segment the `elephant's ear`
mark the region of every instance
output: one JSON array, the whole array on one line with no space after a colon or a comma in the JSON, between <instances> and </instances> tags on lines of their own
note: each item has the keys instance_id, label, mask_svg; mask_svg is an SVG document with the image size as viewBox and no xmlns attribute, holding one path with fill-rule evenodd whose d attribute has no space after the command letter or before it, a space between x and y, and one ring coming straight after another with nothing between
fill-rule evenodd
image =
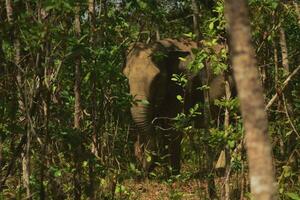
<instances>
[{"instance_id":1,"label":"elephant's ear","mask_svg":"<svg viewBox=\"0 0 300 200\"><path fill-rule=\"evenodd\" d=\"M171 73L171 74L184 72L187 68L188 63L191 61L191 56L190 52L186 51L178 50L172 50L168 52L168 57L167 64L169 73Z\"/></svg>"},{"instance_id":2,"label":"elephant's ear","mask_svg":"<svg viewBox=\"0 0 300 200\"><path fill-rule=\"evenodd\" d=\"M168 56L169 56L167 52L161 50L157 50L153 52L151 56L153 62L159 67L163 66L168 58Z\"/></svg>"}]
</instances>

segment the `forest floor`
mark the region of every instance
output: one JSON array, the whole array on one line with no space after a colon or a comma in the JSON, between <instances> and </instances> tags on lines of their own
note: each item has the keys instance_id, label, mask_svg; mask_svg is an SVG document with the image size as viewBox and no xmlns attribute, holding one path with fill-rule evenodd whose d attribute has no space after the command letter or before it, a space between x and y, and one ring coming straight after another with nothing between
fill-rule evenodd
<instances>
[{"instance_id":1,"label":"forest floor","mask_svg":"<svg viewBox=\"0 0 300 200\"><path fill-rule=\"evenodd\" d=\"M189 173L191 172L183 171L179 177L166 179L156 178L140 181L133 178L122 181L122 188L119 194L116 193L117 199L144 200L199 200L199 199L203 200L210 199L208 196L208 186L206 178L196 178L195 174ZM239 189L240 189L241 179L240 177L235 177L230 180L231 194L232 199L240 199ZM225 181L225 177L219 176L220 177L215 177L216 193L220 196L224 191ZM234 188L239 188L238 190Z\"/></svg>"},{"instance_id":2,"label":"forest floor","mask_svg":"<svg viewBox=\"0 0 300 200\"><path fill-rule=\"evenodd\" d=\"M175 199L173 200L181 199L192 200L205 199L206 184L201 184L200 181L195 180L191 181L182 181L178 180L171 183L156 181L158 180L148 180L144 182L137 182L133 180L129 180L124 184L130 193L130 199L147 200L160 200Z\"/></svg>"}]
</instances>

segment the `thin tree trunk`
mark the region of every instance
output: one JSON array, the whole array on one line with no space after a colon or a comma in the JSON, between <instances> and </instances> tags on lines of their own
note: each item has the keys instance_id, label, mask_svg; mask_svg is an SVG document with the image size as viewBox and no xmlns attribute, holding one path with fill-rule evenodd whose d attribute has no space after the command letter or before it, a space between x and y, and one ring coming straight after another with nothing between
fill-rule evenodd
<instances>
[{"instance_id":1,"label":"thin tree trunk","mask_svg":"<svg viewBox=\"0 0 300 200\"><path fill-rule=\"evenodd\" d=\"M282 65L287 75L290 71L288 55L288 51L286 39L286 35L284 30L281 24L280 23L279 32L279 42L281 49L282 61ZM285 97L286 95L286 104L288 117L289 115L292 119L293 118L294 114L292 106L293 104L293 100L291 94L291 86L292 85L288 84L286 89L283 93ZM288 139L288 144L285 151L288 155L293 148L294 150L294 148L296 144L296 136L295 134L291 134ZM282 101L283 102L280 101L282 104L283 106L284 102ZM279 99L282 100L283 96Z\"/></svg>"},{"instance_id":2,"label":"thin tree trunk","mask_svg":"<svg viewBox=\"0 0 300 200\"><path fill-rule=\"evenodd\" d=\"M300 11L297 1L296 0L292 3L294 3L295 9L298 19L298 23L300 26Z\"/></svg>"},{"instance_id":3,"label":"thin tree trunk","mask_svg":"<svg viewBox=\"0 0 300 200\"><path fill-rule=\"evenodd\" d=\"M2 46L3 42L1 38L0 41L0 76L4 76L6 74L6 70L4 64L4 62L5 58ZM4 177L3 176L3 170L2 170L4 165L3 160L3 152L4 144L3 146L4 140L4 134L0 133L0 177ZM0 193L2 193L2 188L1 181L2 183L2 178L0 180ZM7 84L5 80L3 84L4 86L5 89L7 87L6 83ZM3 118L1 117L0 117L1 120Z\"/></svg>"},{"instance_id":4,"label":"thin tree trunk","mask_svg":"<svg viewBox=\"0 0 300 200\"><path fill-rule=\"evenodd\" d=\"M279 33L280 43L282 58L282 65L286 72L288 73L290 71L289 68L288 52L286 40L285 32L282 26L280 24Z\"/></svg>"},{"instance_id":5,"label":"thin tree trunk","mask_svg":"<svg viewBox=\"0 0 300 200\"><path fill-rule=\"evenodd\" d=\"M155 31L156 37L156 39L157 41L161 39L160 35L159 26L157 26Z\"/></svg>"},{"instance_id":6,"label":"thin tree trunk","mask_svg":"<svg viewBox=\"0 0 300 200\"><path fill-rule=\"evenodd\" d=\"M27 121L26 132L27 138L25 148L25 152L23 152L21 156L22 160L22 166L23 184L26 190L26 198L29 199L31 198L30 183L30 153L29 155L30 149L30 133L28 125L28 118ZM17 38L17 33L16 26L14 21L13 12L13 4L11 0L6 0L6 5L7 19L12 28L12 40L14 48L14 63L16 67L19 67L21 59L20 46L20 42L18 36ZM23 103L21 95L22 80L21 74L19 68L18 68L16 78L19 91L19 98L18 100L20 113L24 113L27 108L27 106L25 109L24 101Z\"/></svg>"},{"instance_id":7,"label":"thin tree trunk","mask_svg":"<svg viewBox=\"0 0 300 200\"><path fill-rule=\"evenodd\" d=\"M75 62L75 74L74 93L75 97L74 114L74 128L79 131L81 130L82 109L81 108L81 56L77 55ZM77 146L79 147L75 147L74 155L75 169L73 176L74 184L74 199L76 200L80 200L82 191L81 190L81 161L80 163L81 157L80 159L81 153L81 145ZM76 33L78 38L80 38L81 33L80 14L80 6L76 5L75 21L74 24Z\"/></svg>"},{"instance_id":8,"label":"thin tree trunk","mask_svg":"<svg viewBox=\"0 0 300 200\"><path fill-rule=\"evenodd\" d=\"M36 65L37 75L39 76L41 89L41 97L40 95L42 106L40 107L41 119L41 124L42 128L40 138L41 136L40 147L40 164L39 162L40 178L39 199L42 200L46 199L46 192L44 184L44 180L47 180L46 176L47 166L47 153L49 138L49 117L50 87L50 82L49 69L52 63L50 65L50 45L47 38L43 41L43 45L40 49L40 51L37 55L36 61ZM37 5L37 14L39 23L44 24L45 30L49 30L48 29L49 18L45 19L48 14L45 9L43 9L41 0L38 0ZM47 37L49 33L46 31L45 37ZM43 59L43 64L41 63Z\"/></svg>"},{"instance_id":9,"label":"thin tree trunk","mask_svg":"<svg viewBox=\"0 0 300 200\"><path fill-rule=\"evenodd\" d=\"M99 148L98 144L98 140L97 119L97 105L96 96L97 92L96 87L96 77L95 64L95 60L93 60L92 67L92 72L93 70L91 82L92 82L92 104L93 109L91 110L92 118L92 125L93 129L92 138L92 152L97 158L99 155L98 148ZM91 35L90 40L90 44L92 47L95 41L95 34L94 32L96 28L95 25L95 1L93 0L89 0L89 5L88 10L89 8L90 29Z\"/></svg>"},{"instance_id":10,"label":"thin tree trunk","mask_svg":"<svg viewBox=\"0 0 300 200\"><path fill-rule=\"evenodd\" d=\"M23 182L24 186L26 190L26 199L31 199L30 182L30 148L31 138L30 140L31 135L29 130L28 130L27 131L27 140L25 148L25 152L22 153L22 164ZM27 128L28 129L28 126Z\"/></svg>"},{"instance_id":11,"label":"thin tree trunk","mask_svg":"<svg viewBox=\"0 0 300 200\"><path fill-rule=\"evenodd\" d=\"M275 88L276 94L278 94L280 90L280 86L278 85L279 77L279 65L278 52L276 42L277 41L273 40L273 47L274 53L273 57L274 61L274 76ZM280 152L283 157L284 155L285 150L284 148L284 144L282 138L279 137L278 140L279 140ZM281 106L283 105L281 100L279 97L277 104L277 110L279 111Z\"/></svg>"},{"instance_id":12,"label":"thin tree trunk","mask_svg":"<svg viewBox=\"0 0 300 200\"><path fill-rule=\"evenodd\" d=\"M41 148L42 157L41 158L43 162L41 162L40 167L40 200L42 200L46 199L46 194L44 185L45 175L45 170L47 162L47 154L48 140L49 134L48 134L49 116L49 105L48 90L47 90L44 95L43 104L43 118L44 118L43 122L44 130L43 128L43 133L45 138L43 146Z\"/></svg>"},{"instance_id":13,"label":"thin tree trunk","mask_svg":"<svg viewBox=\"0 0 300 200\"><path fill-rule=\"evenodd\" d=\"M200 16L199 6L198 2L196 0L192 0L193 17L193 29L195 33L197 42L198 42L202 39L201 36L200 30L199 27L200 23L199 22L199 14Z\"/></svg>"},{"instance_id":14,"label":"thin tree trunk","mask_svg":"<svg viewBox=\"0 0 300 200\"><path fill-rule=\"evenodd\" d=\"M2 177L3 177L2 170L3 165L2 167L3 164L3 145L4 139L2 138L2 134L0 137L0 177ZM0 194L2 191L2 187L1 182L0 183ZM0 181L1 181L2 181L2 178L1 179Z\"/></svg>"},{"instance_id":15,"label":"thin tree trunk","mask_svg":"<svg viewBox=\"0 0 300 200\"><path fill-rule=\"evenodd\" d=\"M92 95L92 106L93 104L92 113L92 125L93 129L92 136L92 148L91 150L93 154L97 157L99 156L98 150L99 146L98 144L98 140L97 117L97 103L96 96L97 92L96 87L96 74L95 65L95 61L93 58L92 65ZM95 23L95 0L88 0L88 4L90 29L90 35L91 33L90 42L92 48L95 41L95 28L96 30ZM94 163L93 158L90 158L89 163L89 198L90 200L94 200L95 198L95 189L94 168Z\"/></svg>"},{"instance_id":16,"label":"thin tree trunk","mask_svg":"<svg viewBox=\"0 0 300 200\"><path fill-rule=\"evenodd\" d=\"M274 170L272 160L272 151L268 136L268 125L267 116L264 103L263 90L259 80L259 76L254 53L251 42L250 24L247 5L245 0L225 0L225 16L227 17L228 25L228 30L230 38L230 44L233 68L239 97L241 106L241 111L246 134L246 143L249 166L249 171L251 191L255 200L271 200L276 199L276 194L274 174Z\"/></svg>"},{"instance_id":17,"label":"thin tree trunk","mask_svg":"<svg viewBox=\"0 0 300 200\"><path fill-rule=\"evenodd\" d=\"M208 187L208 193L210 198L213 199L217 198L217 196L213 172L214 167L213 166L213 152L210 146L206 145L205 149L206 149L207 160L207 164L206 168L209 173L210 173L207 179ZM193 26L196 37L198 48L200 45L201 35L199 27L199 16L200 14L198 2L196 0L192 0L193 18ZM209 95L209 90L205 90L203 91L204 95L204 105L205 103L204 110L204 114L205 133L208 137L209 133L209 130L211 118ZM202 78L202 85L209 85L209 74L210 74L207 66L205 66L204 71L205 69L205 72Z\"/></svg>"},{"instance_id":18,"label":"thin tree trunk","mask_svg":"<svg viewBox=\"0 0 300 200\"><path fill-rule=\"evenodd\" d=\"M81 103L81 58L78 54L75 63L75 83L74 88L75 100L75 104L74 109L75 107L74 114L74 125L75 129L80 129L80 125L82 116ZM77 5L76 10L77 12L75 18L75 30L78 36L79 37L80 37L81 31L80 18L79 11L80 9Z\"/></svg>"},{"instance_id":19,"label":"thin tree trunk","mask_svg":"<svg viewBox=\"0 0 300 200\"><path fill-rule=\"evenodd\" d=\"M0 192L1 194L3 190L2 183L2 178L4 174L3 171L3 164L4 166L3 161L3 144L4 138L3 140L2 136L0 136L0 178L1 176L0 183Z\"/></svg>"},{"instance_id":20,"label":"thin tree trunk","mask_svg":"<svg viewBox=\"0 0 300 200\"><path fill-rule=\"evenodd\" d=\"M288 55L288 50L286 40L285 32L282 26L280 24L279 31L279 43L281 48L282 64L283 67L287 75L290 71ZM286 91L284 92L287 98L287 103L288 111L291 116L293 116L292 102L291 93L289 84L288 83Z\"/></svg>"},{"instance_id":21,"label":"thin tree trunk","mask_svg":"<svg viewBox=\"0 0 300 200\"><path fill-rule=\"evenodd\" d=\"M278 87L278 79L279 81L278 74L278 53L275 41L273 41L273 47L274 53L273 58L274 56L274 61L275 71L274 69L275 75L274 73L275 88L277 91Z\"/></svg>"},{"instance_id":22,"label":"thin tree trunk","mask_svg":"<svg viewBox=\"0 0 300 200\"><path fill-rule=\"evenodd\" d=\"M225 150L225 183L224 200L229 200L230 198L230 168L231 164L230 163L230 150L228 146L229 145L226 145ZM229 101L231 97L231 89L230 84L228 79L228 75L225 71L224 76L226 77L224 78L225 82L225 92L226 100ZM224 123L224 128L225 132L227 132L230 124L230 115L229 110L226 106L225 110Z\"/></svg>"}]
</instances>

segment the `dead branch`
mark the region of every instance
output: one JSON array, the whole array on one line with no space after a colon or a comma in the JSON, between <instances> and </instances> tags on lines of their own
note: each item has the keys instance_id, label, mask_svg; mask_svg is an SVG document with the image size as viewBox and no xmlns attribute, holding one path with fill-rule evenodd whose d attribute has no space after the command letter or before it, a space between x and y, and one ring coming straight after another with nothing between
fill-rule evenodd
<instances>
[{"instance_id":1,"label":"dead branch","mask_svg":"<svg viewBox=\"0 0 300 200\"><path fill-rule=\"evenodd\" d=\"M297 73L300 69L300 66L298 66L286 79L283 83L281 87L281 91L283 91L288 84L290 80L291 80L293 76L297 74ZM265 109L268 110L272 105L278 97L279 96L278 91L271 99L267 105Z\"/></svg>"}]
</instances>

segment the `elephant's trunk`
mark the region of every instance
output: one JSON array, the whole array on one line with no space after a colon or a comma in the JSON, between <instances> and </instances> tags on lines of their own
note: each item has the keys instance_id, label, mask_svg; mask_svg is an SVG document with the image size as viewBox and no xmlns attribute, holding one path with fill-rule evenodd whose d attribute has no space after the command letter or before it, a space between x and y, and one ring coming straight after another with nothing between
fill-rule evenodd
<instances>
[{"instance_id":1,"label":"elephant's trunk","mask_svg":"<svg viewBox=\"0 0 300 200\"><path fill-rule=\"evenodd\" d=\"M135 144L135 154L138 159L141 163L145 172L149 172L154 169L155 164L154 164L156 157L154 156L156 151L156 137L154 134L154 128L151 121L153 116L152 111L150 105L142 105L139 103L138 105L134 105L131 109L132 116L138 130L137 140Z\"/></svg>"},{"instance_id":2,"label":"elephant's trunk","mask_svg":"<svg viewBox=\"0 0 300 200\"><path fill-rule=\"evenodd\" d=\"M139 103L139 105L135 105L131 108L131 111L133 119L136 125L139 130L146 134L150 134L153 128L151 121L152 119L152 112L150 106L146 105L140 105L142 103Z\"/></svg>"}]
</instances>

